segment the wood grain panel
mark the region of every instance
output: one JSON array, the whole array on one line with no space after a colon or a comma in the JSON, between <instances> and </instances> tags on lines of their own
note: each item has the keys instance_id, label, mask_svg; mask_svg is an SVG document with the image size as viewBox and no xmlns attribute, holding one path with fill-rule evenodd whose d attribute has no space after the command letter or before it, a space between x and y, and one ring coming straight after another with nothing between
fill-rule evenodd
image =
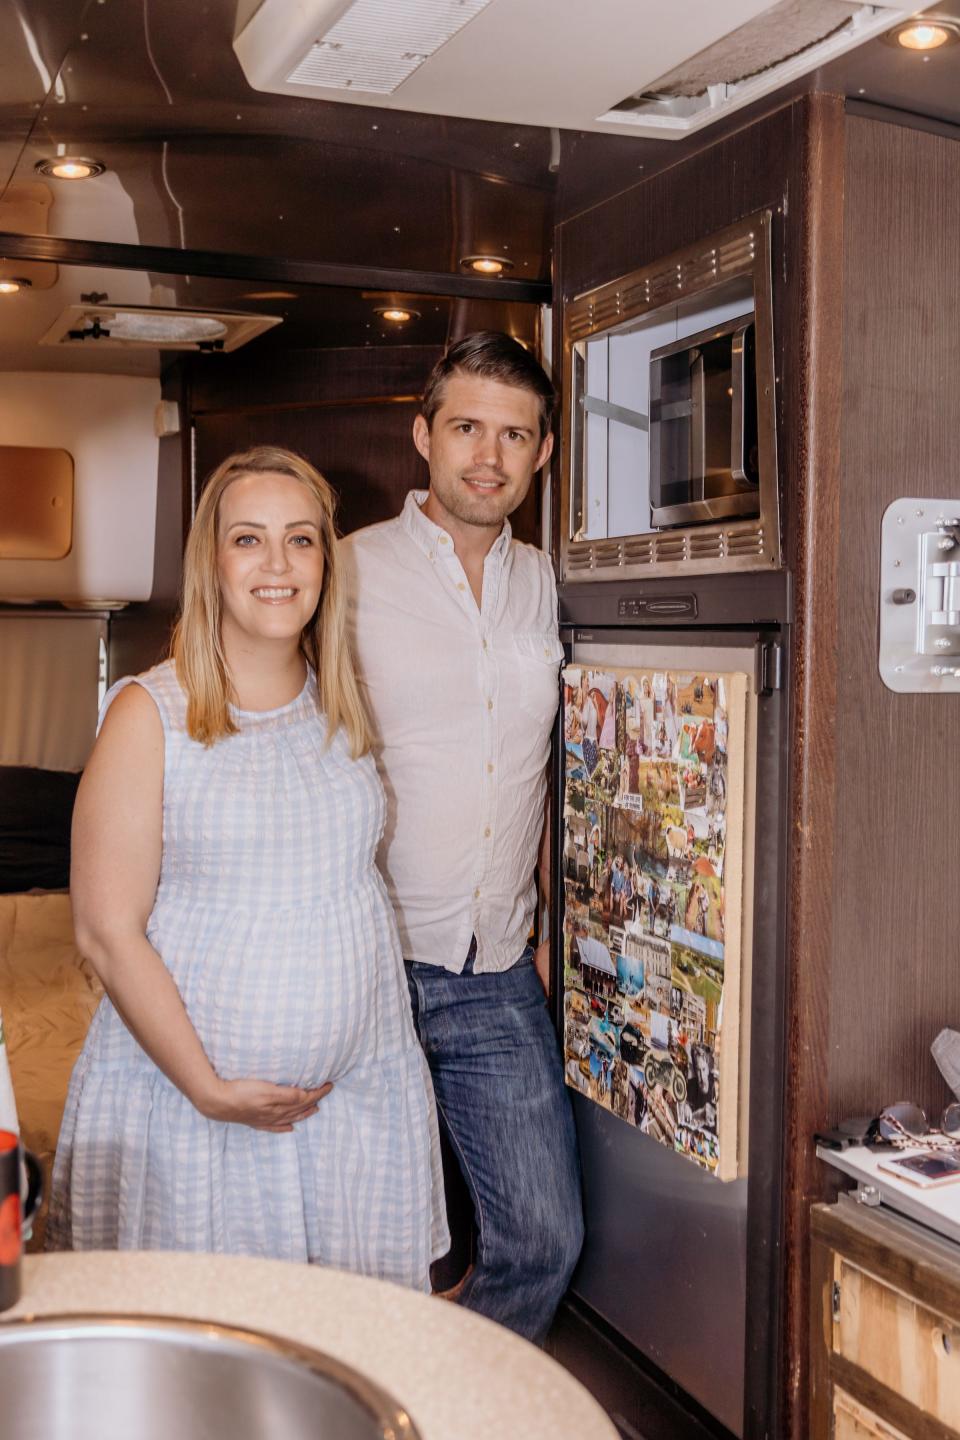
<instances>
[{"instance_id":1,"label":"wood grain panel","mask_svg":"<svg viewBox=\"0 0 960 1440\"><path fill-rule=\"evenodd\" d=\"M338 525L342 533L395 516L402 507L408 489L427 485L427 468L412 444L411 429L418 406L413 402L384 405L375 402L343 408L264 409L200 414L196 418L198 476L204 477L230 453L260 444L277 444L303 454L321 471L339 495Z\"/></svg>"},{"instance_id":2,"label":"wood grain panel","mask_svg":"<svg viewBox=\"0 0 960 1440\"><path fill-rule=\"evenodd\" d=\"M914 1298L899 1291L838 1256L835 1271L840 1290L839 1315L832 1342L838 1354L913 1405L954 1430L960 1429L960 1330L950 1318L919 1304Z\"/></svg>"},{"instance_id":3,"label":"wood grain panel","mask_svg":"<svg viewBox=\"0 0 960 1440\"><path fill-rule=\"evenodd\" d=\"M955 902L957 871L956 818L960 808L960 769L952 761L957 714L956 696L895 695L882 686L877 667L879 539L883 509L898 496L957 496L957 436L960 431L960 144L942 137L853 117L847 120L846 243L844 293L842 485L840 532L837 745L844 763L838 800L833 888L833 948L836 959L830 996L830 1118L871 1110L894 1099L911 1098L937 1113L949 1096L928 1049L940 1026L960 1024L960 945Z\"/></svg>"},{"instance_id":4,"label":"wood grain panel","mask_svg":"<svg viewBox=\"0 0 960 1440\"><path fill-rule=\"evenodd\" d=\"M807 1433L806 1337L809 1296L808 1212L811 1202L823 1196L824 1174L814 1155L811 1138L827 1111L828 1024L826 1000L832 963L831 924L835 782L835 733L836 666L840 400L839 331L842 272L843 114L841 102L824 97L812 107L794 188L794 203L799 216L787 303L794 322L783 362L784 374L793 377L782 389L782 457L788 525L788 552L796 586L795 664L792 678L788 981L789 1007L785 1055L784 1314L783 1394L789 1434L799 1439Z\"/></svg>"},{"instance_id":5,"label":"wood grain panel","mask_svg":"<svg viewBox=\"0 0 960 1440\"><path fill-rule=\"evenodd\" d=\"M403 394L419 394L429 373L443 351L437 346L406 345L335 349L291 349L272 352L267 365L256 351L241 350L229 355L191 357L189 368L192 392L191 403L194 414L210 411L235 410L244 406L320 403Z\"/></svg>"}]
</instances>

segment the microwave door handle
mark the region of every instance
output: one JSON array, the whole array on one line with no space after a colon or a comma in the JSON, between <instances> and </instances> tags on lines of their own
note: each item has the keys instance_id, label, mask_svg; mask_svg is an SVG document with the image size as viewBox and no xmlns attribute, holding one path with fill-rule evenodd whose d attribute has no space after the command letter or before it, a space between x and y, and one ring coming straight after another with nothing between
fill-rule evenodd
<instances>
[{"instance_id":1,"label":"microwave door handle","mask_svg":"<svg viewBox=\"0 0 960 1440\"><path fill-rule=\"evenodd\" d=\"M747 325L736 328L732 338L731 363L731 383L732 393L731 416L731 477L737 482L748 483L744 460L744 424L746 335Z\"/></svg>"},{"instance_id":2,"label":"microwave door handle","mask_svg":"<svg viewBox=\"0 0 960 1440\"><path fill-rule=\"evenodd\" d=\"M704 362L702 352L698 349L692 362L690 373L691 410L690 421L690 497L691 501L704 500L706 460Z\"/></svg>"}]
</instances>

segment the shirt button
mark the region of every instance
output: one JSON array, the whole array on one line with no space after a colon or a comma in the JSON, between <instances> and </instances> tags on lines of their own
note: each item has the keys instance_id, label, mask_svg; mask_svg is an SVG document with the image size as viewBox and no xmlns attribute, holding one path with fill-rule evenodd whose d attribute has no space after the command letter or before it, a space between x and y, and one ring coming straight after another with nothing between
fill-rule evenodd
<instances>
[{"instance_id":1,"label":"shirt button","mask_svg":"<svg viewBox=\"0 0 960 1440\"><path fill-rule=\"evenodd\" d=\"M487 703L487 707L491 712L494 707L494 703L492 699L488 699Z\"/></svg>"},{"instance_id":2,"label":"shirt button","mask_svg":"<svg viewBox=\"0 0 960 1440\"><path fill-rule=\"evenodd\" d=\"M484 837L489 838L491 834L491 827L487 826L484 831Z\"/></svg>"},{"instance_id":3,"label":"shirt button","mask_svg":"<svg viewBox=\"0 0 960 1440\"><path fill-rule=\"evenodd\" d=\"M464 591L466 587L463 582L458 582L457 587L458 591Z\"/></svg>"},{"instance_id":4,"label":"shirt button","mask_svg":"<svg viewBox=\"0 0 960 1440\"><path fill-rule=\"evenodd\" d=\"M485 637L482 641L482 646L484 650L488 649L488 643Z\"/></svg>"},{"instance_id":5,"label":"shirt button","mask_svg":"<svg viewBox=\"0 0 960 1440\"><path fill-rule=\"evenodd\" d=\"M440 538L439 543L445 545L449 543L449 537L443 534Z\"/></svg>"},{"instance_id":6,"label":"shirt button","mask_svg":"<svg viewBox=\"0 0 960 1440\"><path fill-rule=\"evenodd\" d=\"M494 766L492 762L488 762L487 767L487 773L492 774L494 770Z\"/></svg>"},{"instance_id":7,"label":"shirt button","mask_svg":"<svg viewBox=\"0 0 960 1440\"><path fill-rule=\"evenodd\" d=\"M479 888L476 888L474 892L474 898L479 898L481 893Z\"/></svg>"}]
</instances>

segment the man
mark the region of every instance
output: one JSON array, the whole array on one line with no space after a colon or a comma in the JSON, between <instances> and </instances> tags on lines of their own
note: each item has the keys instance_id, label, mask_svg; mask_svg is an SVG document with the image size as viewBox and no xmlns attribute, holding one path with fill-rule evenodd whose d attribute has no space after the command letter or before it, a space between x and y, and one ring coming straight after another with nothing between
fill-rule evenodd
<instances>
[{"instance_id":1,"label":"man","mask_svg":"<svg viewBox=\"0 0 960 1440\"><path fill-rule=\"evenodd\" d=\"M507 335L481 331L454 345L429 376L413 431L414 444L429 466L430 491L410 493L399 517L351 535L344 542L353 643L377 738L377 757L389 804L379 859L400 924L415 1023L432 1071L438 1109L473 1201L478 1233L477 1260L459 1292L459 1302L537 1342L544 1338L583 1243L579 1171L559 1044L545 1004L547 946L534 957L526 944L535 904L534 870L544 824L549 743L558 700L557 600L551 565L541 550L513 541L508 520L552 450L553 387L536 361Z\"/></svg>"}]
</instances>

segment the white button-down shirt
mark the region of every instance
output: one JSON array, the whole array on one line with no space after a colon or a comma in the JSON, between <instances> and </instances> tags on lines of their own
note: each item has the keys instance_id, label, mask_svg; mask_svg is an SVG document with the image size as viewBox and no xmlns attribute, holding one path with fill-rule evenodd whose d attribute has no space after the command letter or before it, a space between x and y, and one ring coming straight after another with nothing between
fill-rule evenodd
<instances>
[{"instance_id":1,"label":"white button-down shirt","mask_svg":"<svg viewBox=\"0 0 960 1440\"><path fill-rule=\"evenodd\" d=\"M516 962L527 940L535 903L534 873L544 814L550 735L558 704L558 666L563 653L558 639L556 587L551 565L544 552L513 540L508 522L484 560L482 606L477 605L450 536L421 512L426 492L411 492L399 517L351 534L340 544L348 586L352 642L376 734L377 759L389 810L378 860L397 914L405 958L461 972L473 933L477 940L476 973L500 971Z\"/></svg>"}]
</instances>

